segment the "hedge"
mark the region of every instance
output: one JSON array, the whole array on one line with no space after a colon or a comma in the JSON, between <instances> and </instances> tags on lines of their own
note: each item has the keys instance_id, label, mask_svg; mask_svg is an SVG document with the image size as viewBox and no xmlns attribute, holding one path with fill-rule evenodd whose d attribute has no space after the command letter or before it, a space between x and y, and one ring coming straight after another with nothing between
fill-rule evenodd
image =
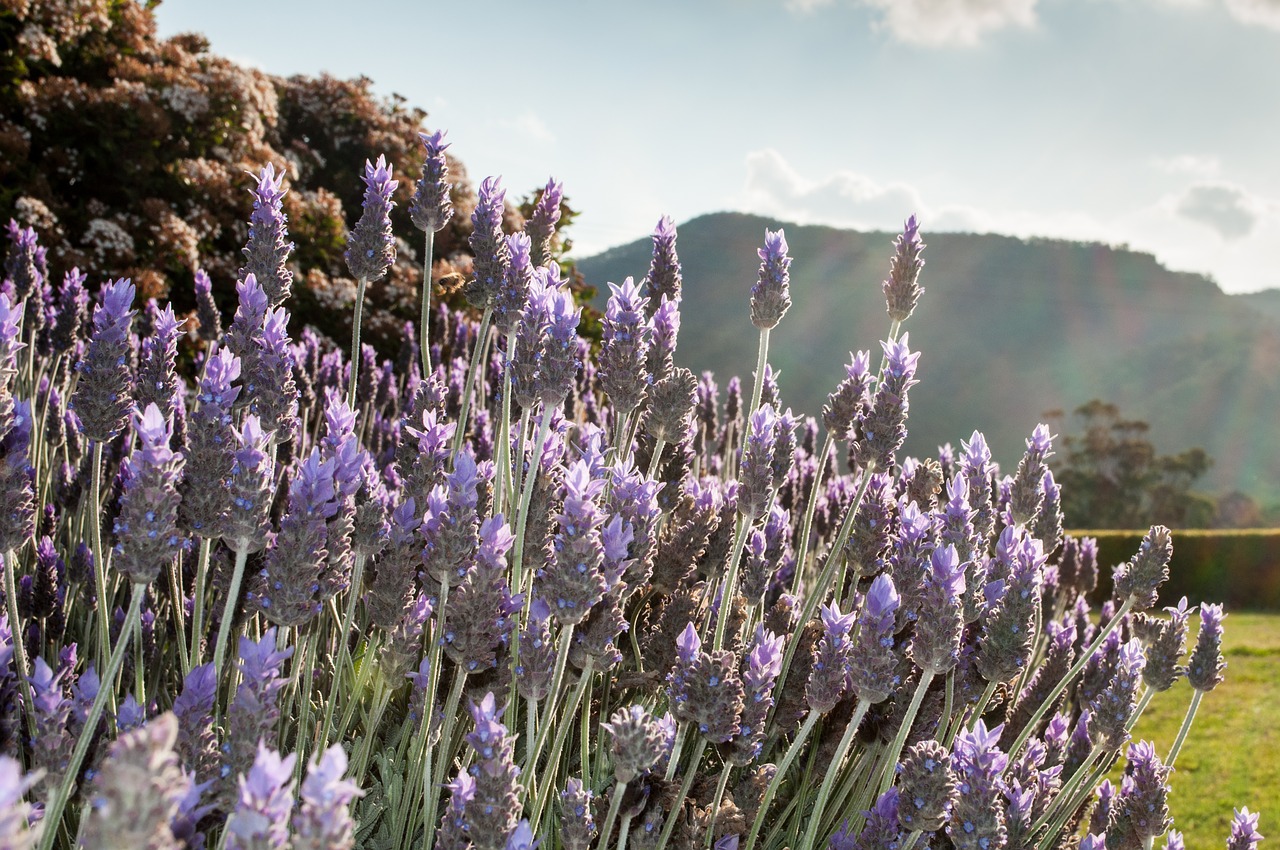
<instances>
[{"instance_id":1,"label":"hedge","mask_svg":"<svg viewBox=\"0 0 1280 850\"><path fill-rule=\"evenodd\" d=\"M1190 530L1173 532L1174 551L1169 580L1160 592L1160 607L1174 604L1185 594L1193 605L1202 602L1222 602L1232 610L1280 611L1280 529L1245 529L1241 530ZM1099 594L1109 594L1111 590L1111 568L1131 558L1137 551L1146 530L1088 530L1068 532L1076 537L1091 536L1098 539Z\"/></svg>"}]
</instances>

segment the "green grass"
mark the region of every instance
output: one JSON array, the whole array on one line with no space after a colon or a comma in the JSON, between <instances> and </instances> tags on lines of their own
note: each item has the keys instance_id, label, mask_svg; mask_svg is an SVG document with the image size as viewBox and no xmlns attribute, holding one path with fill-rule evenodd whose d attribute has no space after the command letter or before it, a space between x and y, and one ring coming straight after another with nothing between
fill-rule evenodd
<instances>
[{"instance_id":1,"label":"green grass","mask_svg":"<svg viewBox=\"0 0 1280 850\"><path fill-rule=\"evenodd\" d=\"M1203 698L1192 729L1177 761L1171 780L1170 808L1175 819L1175 828L1183 832L1188 850L1224 847L1234 809L1243 806L1262 813L1259 831L1268 836L1277 834L1280 821L1280 615L1233 613L1225 620L1224 651L1228 665L1223 683ZM1134 738L1154 741L1162 757L1167 754L1181 724L1192 694L1184 679L1171 690L1155 696L1133 731Z\"/></svg>"}]
</instances>

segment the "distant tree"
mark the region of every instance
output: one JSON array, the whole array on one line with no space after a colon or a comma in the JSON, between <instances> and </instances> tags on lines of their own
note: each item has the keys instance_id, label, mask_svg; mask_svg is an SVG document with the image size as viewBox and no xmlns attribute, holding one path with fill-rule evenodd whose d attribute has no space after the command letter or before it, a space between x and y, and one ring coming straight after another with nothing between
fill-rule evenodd
<instances>
[{"instance_id":1,"label":"distant tree","mask_svg":"<svg viewBox=\"0 0 1280 850\"><path fill-rule=\"evenodd\" d=\"M1116 405L1095 399L1072 412L1081 430L1061 435L1053 465L1055 477L1062 488L1063 510L1068 528L1141 528L1157 522L1174 527L1205 527L1212 524L1215 513L1214 501L1192 491L1192 485L1209 469L1213 461L1202 448L1193 448L1174 455L1159 455L1149 437L1151 426L1145 421L1124 418ZM1063 411L1049 411L1046 416L1059 421L1059 431L1066 431Z\"/></svg>"},{"instance_id":2,"label":"distant tree","mask_svg":"<svg viewBox=\"0 0 1280 850\"><path fill-rule=\"evenodd\" d=\"M368 78L278 77L213 54L203 36L189 33L165 40L157 38L152 4L129 0L0 0L0 225L11 217L38 230L57 286L63 271L75 265L90 275L91 286L108 277L132 276L141 297L170 298L180 312L195 308L191 277L197 267L209 271L220 306L229 314L235 307L234 285L251 209L252 174L269 162L287 174L285 206L294 243L294 324L310 323L329 335L346 340L355 288L343 260L346 230L360 216L363 162L385 153L399 181L394 222L400 257L388 276L370 287L364 321L366 342L397 346L403 319L416 319L424 241L406 213L423 160L417 136L427 114L396 97L377 96ZM470 271L470 214L477 200L462 162L449 158L455 216L434 242L434 278ZM514 194L507 207L504 225L509 232L523 225Z\"/></svg>"}]
</instances>

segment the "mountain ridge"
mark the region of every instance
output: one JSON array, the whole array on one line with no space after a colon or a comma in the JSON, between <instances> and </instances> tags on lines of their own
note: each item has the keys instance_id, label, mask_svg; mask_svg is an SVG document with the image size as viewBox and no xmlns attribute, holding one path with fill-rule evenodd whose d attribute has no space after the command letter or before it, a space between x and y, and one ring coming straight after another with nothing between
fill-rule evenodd
<instances>
[{"instance_id":1,"label":"mountain ridge","mask_svg":"<svg viewBox=\"0 0 1280 850\"><path fill-rule=\"evenodd\" d=\"M1150 421L1152 441L1165 453L1201 445L1216 461L1200 488L1218 494L1240 489L1266 506L1280 501L1280 450L1269 426L1280 413L1280 294L1228 295L1204 275L1167 270L1152 254L1094 243L994 235L925 232L924 293L914 315L903 324L913 349L922 351L918 386L912 391L907 452L930 455L945 441L957 447L975 428L985 433L1002 465L1016 463L1026 437L1048 409L1072 410L1096 397L1117 404L1124 415ZM695 371L713 370L722 386L735 373L749 386L759 337L749 318L749 300L765 228L784 227L790 247L793 308L771 334L770 362L778 372L783 405L816 417L854 349L871 349L876 356L889 325L880 284L888 272L894 234L795 224L743 213L709 213L679 224L677 246L684 275L683 325L675 360ZM646 275L651 241L642 239L578 261L578 270L607 297L607 283Z\"/></svg>"}]
</instances>

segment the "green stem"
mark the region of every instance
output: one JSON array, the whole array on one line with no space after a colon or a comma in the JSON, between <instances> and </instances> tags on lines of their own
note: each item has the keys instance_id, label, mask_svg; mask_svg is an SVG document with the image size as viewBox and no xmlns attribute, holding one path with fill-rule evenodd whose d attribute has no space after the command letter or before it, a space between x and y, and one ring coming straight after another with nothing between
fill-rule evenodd
<instances>
[{"instance_id":1,"label":"green stem","mask_svg":"<svg viewBox=\"0 0 1280 850\"><path fill-rule=\"evenodd\" d=\"M914 693L904 718L885 761L878 794L884 794L893 783L898 760L925 694L935 675L934 670L922 670L920 681Z\"/></svg>"},{"instance_id":2,"label":"green stem","mask_svg":"<svg viewBox=\"0 0 1280 850\"><path fill-rule=\"evenodd\" d=\"M25 636L26 631L20 618L17 603L16 554L12 549L4 554L4 570L5 592L10 627L13 638L12 643L22 697L25 708L21 713L25 716L29 740L34 742L37 733L33 710L33 696L29 677L31 670L27 657Z\"/></svg>"},{"instance_id":3,"label":"green stem","mask_svg":"<svg viewBox=\"0 0 1280 850\"><path fill-rule=\"evenodd\" d=\"M529 777L528 791L536 791L536 765L552 729L558 725L563 726L568 724L556 724L554 712L564 676L574 628L574 624L566 624L561 634L553 676L533 750L522 772Z\"/></svg>"},{"instance_id":4,"label":"green stem","mask_svg":"<svg viewBox=\"0 0 1280 850\"><path fill-rule=\"evenodd\" d=\"M843 548L851 531L855 515L864 496L875 468L874 460L865 467L857 494L847 510L836 539L828 550L827 561L813 589L805 593L805 602L800 618L797 622L797 629L803 629L810 621L825 597L834 576L838 562L843 558ZM785 685L796 650L800 641L788 641L778 682ZM770 711L770 722L777 707L776 704Z\"/></svg>"},{"instance_id":5,"label":"green stem","mask_svg":"<svg viewBox=\"0 0 1280 850\"><path fill-rule=\"evenodd\" d=\"M171 602L173 609L181 669L184 679L191 669L191 663L186 634L185 615L185 597L181 585L179 560L175 558L170 561L168 572L171 590Z\"/></svg>"},{"instance_id":6,"label":"green stem","mask_svg":"<svg viewBox=\"0 0 1280 850\"><path fill-rule=\"evenodd\" d=\"M423 258L424 267L421 300L421 312L419 330L420 358L423 378L424 380L431 374L429 339L429 326L431 291L433 283L432 279L433 255L435 232L432 228L427 228L425 236L425 248Z\"/></svg>"},{"instance_id":7,"label":"green stem","mask_svg":"<svg viewBox=\"0 0 1280 850\"><path fill-rule=\"evenodd\" d=\"M350 359L350 372L347 402L354 410L357 383L360 360L360 344L363 303L367 284L367 278L359 277L357 284L357 290L354 307L352 333L352 345Z\"/></svg>"},{"instance_id":8,"label":"green stem","mask_svg":"<svg viewBox=\"0 0 1280 850\"><path fill-rule=\"evenodd\" d=\"M362 785L368 762L371 756L375 738L383 716L391 698L392 691L385 682L379 681L377 688L375 707L366 724L365 731L356 760L355 767L353 773L357 786Z\"/></svg>"},{"instance_id":9,"label":"green stem","mask_svg":"<svg viewBox=\"0 0 1280 850\"><path fill-rule=\"evenodd\" d=\"M864 699L859 699L853 716L846 728L835 754L828 766L823 782L819 787L818 794L803 841L799 846L804 850L814 847L824 810L841 768L859 726L870 707L871 703Z\"/></svg>"},{"instance_id":10,"label":"green stem","mask_svg":"<svg viewBox=\"0 0 1280 850\"><path fill-rule=\"evenodd\" d=\"M553 724L549 722L543 726L555 725L557 729L555 741L547 763L542 789L538 793L531 825L536 833L548 800L554 796L558 777L560 760L569 730L573 724L566 718L571 718L577 711L587 687L593 678L590 660L588 661L573 692L570 702L565 708L561 722Z\"/></svg>"},{"instance_id":11,"label":"green stem","mask_svg":"<svg viewBox=\"0 0 1280 850\"><path fill-rule=\"evenodd\" d=\"M760 329L758 355L751 404L748 410L748 422L751 414L755 412L761 403L765 369L769 345L770 329Z\"/></svg>"},{"instance_id":12,"label":"green stem","mask_svg":"<svg viewBox=\"0 0 1280 850\"><path fill-rule=\"evenodd\" d=\"M192 630L191 662L192 667L200 665L203 653L204 634L203 630L204 624L205 589L209 565L212 542L211 538L201 538L195 579Z\"/></svg>"},{"instance_id":13,"label":"green stem","mask_svg":"<svg viewBox=\"0 0 1280 850\"><path fill-rule=\"evenodd\" d=\"M140 619L140 612L145 592L145 584L133 584L129 608L122 629L122 639L118 641L101 676L101 686L86 717L70 760L57 790L46 806L44 818L44 832L39 846L40 850L51 850L58 834L61 818L96 730L114 681L122 664L128 641L123 638Z\"/></svg>"},{"instance_id":14,"label":"green stem","mask_svg":"<svg viewBox=\"0 0 1280 850\"><path fill-rule=\"evenodd\" d=\"M663 828L656 850L664 850L682 813L683 805L695 778L698 774L698 765L707 746L707 740L699 735L699 741L694 755L686 771L684 779Z\"/></svg>"},{"instance_id":15,"label":"green stem","mask_svg":"<svg viewBox=\"0 0 1280 850\"><path fill-rule=\"evenodd\" d=\"M646 475L647 478L654 479L657 473L660 463L662 451L665 447L666 441L660 438L655 441L655 444Z\"/></svg>"},{"instance_id":16,"label":"green stem","mask_svg":"<svg viewBox=\"0 0 1280 850\"><path fill-rule=\"evenodd\" d=\"M456 427L452 449L454 456L460 450L466 435L473 395L476 391L477 372L483 372L482 354L485 349L493 311L491 307L485 307L473 349L466 383Z\"/></svg>"},{"instance_id":17,"label":"green stem","mask_svg":"<svg viewBox=\"0 0 1280 850\"><path fill-rule=\"evenodd\" d=\"M750 831L750 836L745 850L753 850L762 831L764 821L770 805L792 763L821 716L818 712L810 711L799 732L785 753L774 775L766 789Z\"/></svg>"},{"instance_id":18,"label":"green stem","mask_svg":"<svg viewBox=\"0 0 1280 850\"><path fill-rule=\"evenodd\" d=\"M1008 751L1009 761L1012 764L1021 748L1036 730L1040 722L1057 699L1083 670L1091 656L1096 652L1106 638L1119 626L1134 603L1134 596L1129 596L1108 622L1105 628L1101 629L1092 644L1082 653L1077 661L1056 685L1031 718Z\"/></svg>"},{"instance_id":19,"label":"green stem","mask_svg":"<svg viewBox=\"0 0 1280 850\"><path fill-rule=\"evenodd\" d=\"M611 792L610 806L603 826L599 834L600 836L597 846L600 850L607 850L609 838L611 837L613 825L619 812L622 800L626 791L627 783L621 782L615 784Z\"/></svg>"},{"instance_id":20,"label":"green stem","mask_svg":"<svg viewBox=\"0 0 1280 850\"><path fill-rule=\"evenodd\" d=\"M436 825L437 806L439 801L439 790L443 783L443 774L451 759L452 736L466 676L462 669L455 669L453 682L444 711L442 732L437 747L441 751L439 760L429 773L431 785L424 790L426 797L426 819L423 846L424 850L430 850L434 847L432 840Z\"/></svg>"},{"instance_id":21,"label":"green stem","mask_svg":"<svg viewBox=\"0 0 1280 850\"><path fill-rule=\"evenodd\" d=\"M711 818L705 838L705 847L710 848L713 844L713 838L720 808L731 772L731 765L723 764L712 802L711 811Z\"/></svg>"},{"instance_id":22,"label":"green stem","mask_svg":"<svg viewBox=\"0 0 1280 850\"><path fill-rule=\"evenodd\" d=\"M728 569L720 595L720 603L714 636L713 649L717 651L723 647L724 637L731 614L733 596L736 589L738 566L752 520L751 516L739 515L738 527L728 565Z\"/></svg>"},{"instance_id":23,"label":"green stem","mask_svg":"<svg viewBox=\"0 0 1280 850\"><path fill-rule=\"evenodd\" d=\"M109 613L112 606L107 588L106 569L106 554L102 545L101 522L101 486L104 445L99 441L94 441L92 458L90 499L87 508L87 518L91 524L91 532L94 560L95 589L97 596L97 607L98 632L97 655L99 668L104 667L110 651L110 630ZM110 692L114 689L104 688ZM102 679L103 684L108 680Z\"/></svg>"},{"instance_id":24,"label":"green stem","mask_svg":"<svg viewBox=\"0 0 1280 850\"><path fill-rule=\"evenodd\" d=\"M807 504L799 540L800 546L795 561L791 591L793 595L798 595L805 570L809 547L813 521L827 460L834 446L834 441L831 434L827 433L820 451L813 484Z\"/></svg>"},{"instance_id":25,"label":"green stem","mask_svg":"<svg viewBox=\"0 0 1280 850\"><path fill-rule=\"evenodd\" d=\"M1186 739L1205 692L1194 688L1193 696L1175 741L1166 759L1166 765L1172 767Z\"/></svg>"},{"instance_id":26,"label":"green stem","mask_svg":"<svg viewBox=\"0 0 1280 850\"><path fill-rule=\"evenodd\" d=\"M503 378L502 401L497 447L495 502L494 512L509 515L508 503L514 503L516 494L512 488L514 480L510 435L512 378L511 368L503 368ZM514 356L516 344L516 334L512 332L507 335L505 350L508 364Z\"/></svg>"},{"instance_id":27,"label":"green stem","mask_svg":"<svg viewBox=\"0 0 1280 850\"><path fill-rule=\"evenodd\" d=\"M338 654L331 679L329 694L325 709L325 715L315 752L323 753L327 746L332 728L332 723L340 685L350 658L350 652L348 636L353 624L356 606L359 598L366 558L361 554L355 558L351 581L348 591L347 605L338 630Z\"/></svg>"},{"instance_id":28,"label":"green stem","mask_svg":"<svg viewBox=\"0 0 1280 850\"><path fill-rule=\"evenodd\" d=\"M543 445L547 438L554 409L545 405L539 421L538 430L528 473L524 481L518 507L514 546L515 550L512 562L513 576L512 588L514 593L523 593L525 579L523 565L525 539L529 508L540 468L540 459ZM526 613L531 602L531 594L526 594Z\"/></svg>"},{"instance_id":29,"label":"green stem","mask_svg":"<svg viewBox=\"0 0 1280 850\"><path fill-rule=\"evenodd\" d=\"M248 554L247 550L236 550L236 559L219 629L213 660L215 676L221 677L227 644L242 582Z\"/></svg>"}]
</instances>

